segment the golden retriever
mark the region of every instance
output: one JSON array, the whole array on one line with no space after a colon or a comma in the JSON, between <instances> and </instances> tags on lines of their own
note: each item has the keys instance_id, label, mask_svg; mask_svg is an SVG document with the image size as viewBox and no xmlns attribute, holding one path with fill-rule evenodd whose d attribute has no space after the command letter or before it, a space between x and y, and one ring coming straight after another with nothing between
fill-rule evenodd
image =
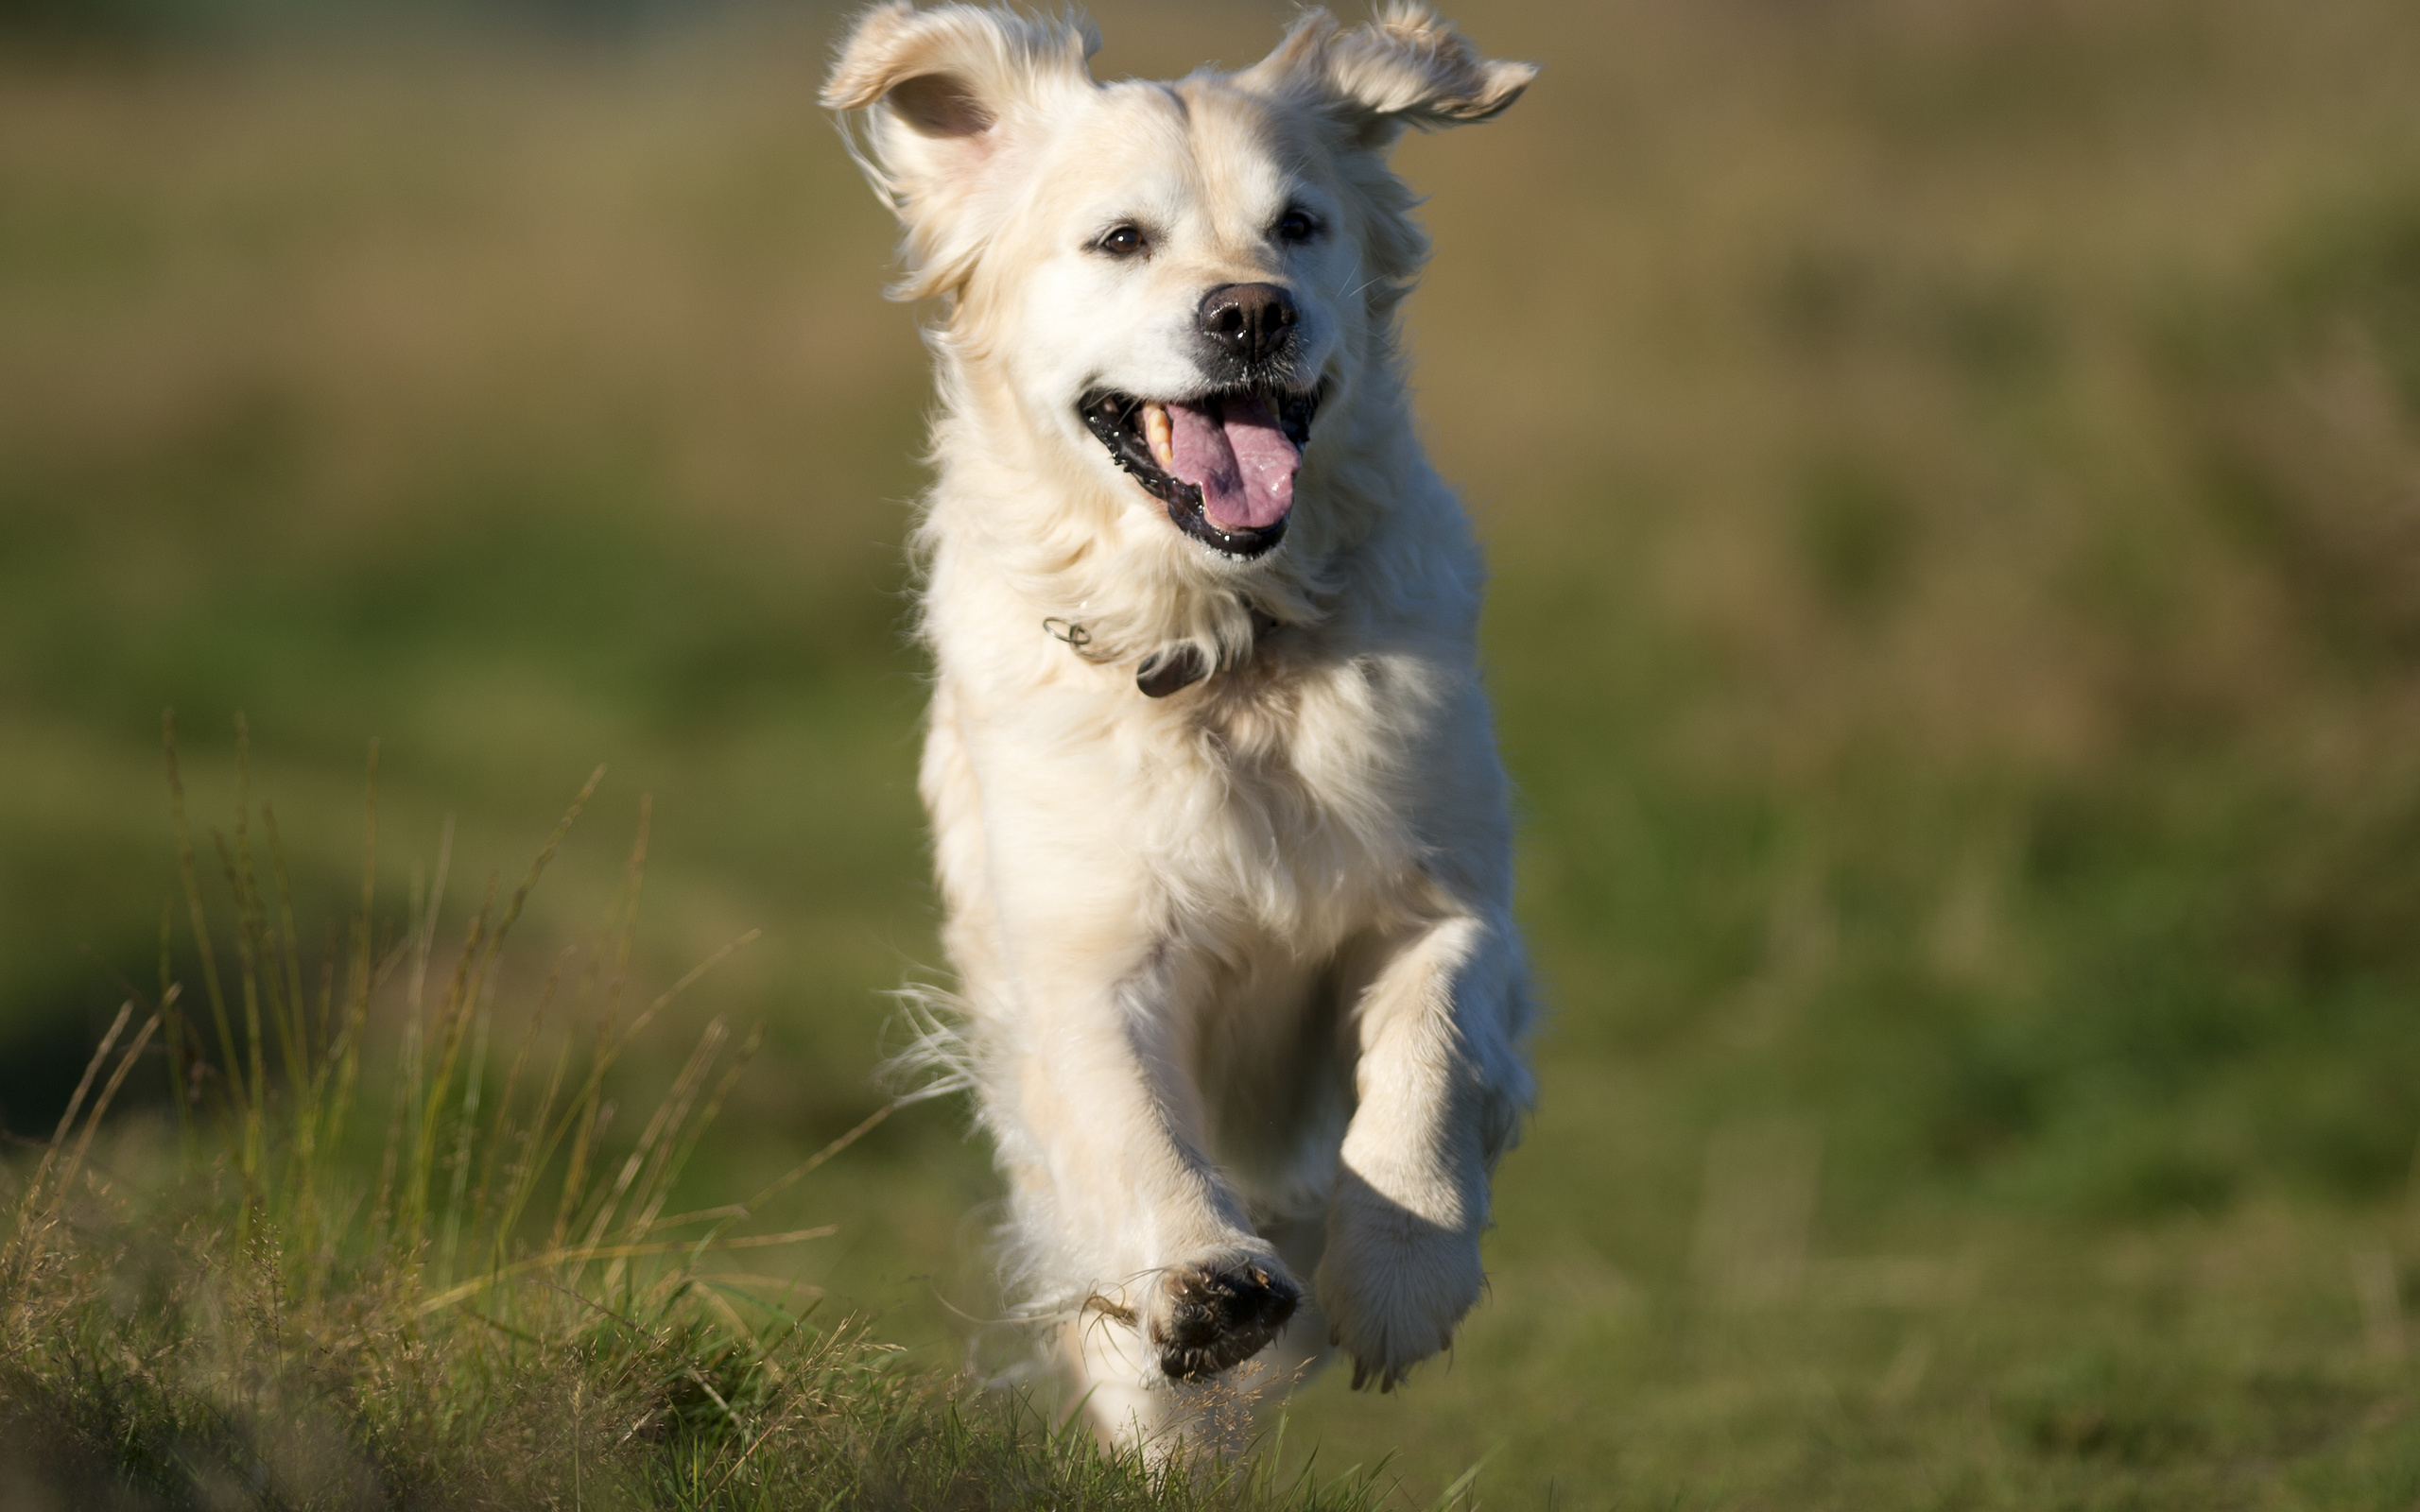
<instances>
[{"instance_id":1,"label":"golden retriever","mask_svg":"<svg viewBox=\"0 0 2420 1512\"><path fill-rule=\"evenodd\" d=\"M918 530L923 634L937 667L922 768L970 1078L1010 1189L1012 1273L1034 1314L1057 1317L1094 1421L1111 1436L1180 1433L1247 1360L1283 1379L1338 1347L1382 1390L1443 1349L1480 1295L1491 1176L1532 1095L1521 1046L1530 1010L1513 921L1507 794L1475 654L1483 569L1465 514L1421 450L1397 358L1397 312L1428 249L1387 154L1404 130L1489 120L1514 101L1536 70L1486 59L1426 10L1399 4L1353 30L1310 11L1260 63L1167 82L1094 80L1090 26L964 6L888 4L855 22L822 94L905 232L900 297L937 300L934 481Z\"/></svg>"}]
</instances>

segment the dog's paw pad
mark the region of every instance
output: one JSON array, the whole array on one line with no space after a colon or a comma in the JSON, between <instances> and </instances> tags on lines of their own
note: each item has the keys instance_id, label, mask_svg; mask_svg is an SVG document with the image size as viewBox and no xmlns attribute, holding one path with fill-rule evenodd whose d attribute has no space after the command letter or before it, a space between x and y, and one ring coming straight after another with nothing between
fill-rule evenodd
<instances>
[{"instance_id":1,"label":"dog's paw pad","mask_svg":"<svg viewBox=\"0 0 2420 1512\"><path fill-rule=\"evenodd\" d=\"M1189 1381L1219 1373L1257 1354L1274 1339L1293 1314L1300 1300L1300 1287L1270 1264L1249 1261L1178 1267L1167 1275L1165 1308L1150 1331L1162 1371L1170 1379Z\"/></svg>"}]
</instances>

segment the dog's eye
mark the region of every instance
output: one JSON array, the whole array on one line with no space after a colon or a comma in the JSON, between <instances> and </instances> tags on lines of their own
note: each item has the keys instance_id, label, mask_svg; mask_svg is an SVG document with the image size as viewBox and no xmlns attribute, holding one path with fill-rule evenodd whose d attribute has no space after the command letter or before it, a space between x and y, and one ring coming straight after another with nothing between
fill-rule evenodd
<instances>
[{"instance_id":1,"label":"dog's eye","mask_svg":"<svg viewBox=\"0 0 2420 1512\"><path fill-rule=\"evenodd\" d=\"M1147 239L1139 228L1132 224L1119 224L1104 233L1095 244L1095 249L1114 257L1121 258L1133 256L1145 250L1148 245Z\"/></svg>"},{"instance_id":2,"label":"dog's eye","mask_svg":"<svg viewBox=\"0 0 2420 1512\"><path fill-rule=\"evenodd\" d=\"M1274 235L1279 241L1289 244L1301 244L1312 240L1320 231L1319 223L1309 213L1299 208L1289 208L1277 221L1273 229Z\"/></svg>"}]
</instances>

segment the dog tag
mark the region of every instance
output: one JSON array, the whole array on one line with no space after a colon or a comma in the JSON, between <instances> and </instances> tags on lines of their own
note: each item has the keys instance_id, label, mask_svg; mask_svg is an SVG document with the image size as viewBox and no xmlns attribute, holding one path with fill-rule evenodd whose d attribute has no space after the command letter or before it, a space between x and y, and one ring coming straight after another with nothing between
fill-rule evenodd
<instances>
[{"instance_id":1,"label":"dog tag","mask_svg":"<svg viewBox=\"0 0 2420 1512\"><path fill-rule=\"evenodd\" d=\"M1189 644L1151 653L1139 666L1135 683L1142 694L1153 698L1166 697L1201 680L1208 673L1198 651Z\"/></svg>"}]
</instances>

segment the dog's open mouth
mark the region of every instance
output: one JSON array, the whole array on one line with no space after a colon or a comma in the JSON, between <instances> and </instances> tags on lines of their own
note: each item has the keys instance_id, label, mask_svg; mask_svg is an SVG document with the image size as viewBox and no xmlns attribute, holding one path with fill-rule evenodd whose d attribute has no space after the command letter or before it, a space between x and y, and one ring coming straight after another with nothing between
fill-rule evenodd
<instances>
[{"instance_id":1,"label":"dog's open mouth","mask_svg":"<svg viewBox=\"0 0 2420 1512\"><path fill-rule=\"evenodd\" d=\"M1081 416L1116 462L1166 506L1172 521L1186 533L1229 556L1250 558L1264 554L1282 540L1293 499L1294 481L1319 400L1319 393L1255 387L1221 391L1188 400L1151 401L1111 390L1095 390L1079 402Z\"/></svg>"}]
</instances>

